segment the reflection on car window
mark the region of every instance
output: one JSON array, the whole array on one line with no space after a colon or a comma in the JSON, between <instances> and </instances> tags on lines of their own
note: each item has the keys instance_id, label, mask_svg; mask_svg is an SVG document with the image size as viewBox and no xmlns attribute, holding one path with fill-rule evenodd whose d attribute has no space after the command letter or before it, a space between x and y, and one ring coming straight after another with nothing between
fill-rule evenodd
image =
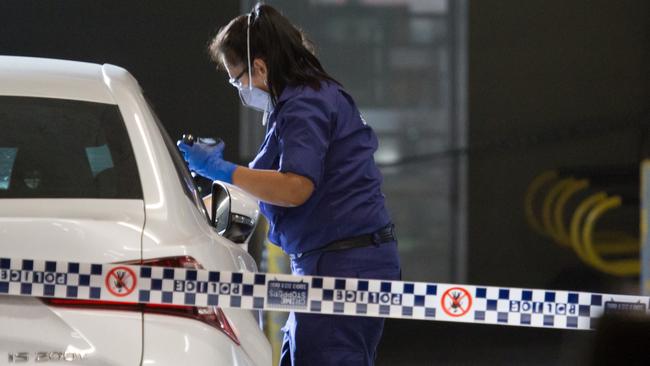
<instances>
[{"instance_id":1,"label":"reflection on car window","mask_svg":"<svg viewBox=\"0 0 650 366\"><path fill-rule=\"evenodd\" d=\"M15 148L4 148L0 147L0 190L7 190L9 187L10 179L16 155L17 149Z\"/></svg>"},{"instance_id":2,"label":"reflection on car window","mask_svg":"<svg viewBox=\"0 0 650 366\"><path fill-rule=\"evenodd\" d=\"M114 168L112 160L110 151L107 144L95 147L86 147L86 153L94 178L100 173L108 169Z\"/></svg>"},{"instance_id":3,"label":"reflection on car window","mask_svg":"<svg viewBox=\"0 0 650 366\"><path fill-rule=\"evenodd\" d=\"M10 131L0 134L0 198L86 198L143 199L142 189L133 152L123 120L116 105L60 99L9 96L0 96L0 131Z\"/></svg>"},{"instance_id":4,"label":"reflection on car window","mask_svg":"<svg viewBox=\"0 0 650 366\"><path fill-rule=\"evenodd\" d=\"M157 127L164 141L166 149L167 149L171 157L175 169L185 194L196 207L206 218L206 220L210 221L209 215L201 198L196 185L177 147L166 131L161 122L151 107L151 103L149 103L151 112L154 117Z\"/></svg>"}]
</instances>

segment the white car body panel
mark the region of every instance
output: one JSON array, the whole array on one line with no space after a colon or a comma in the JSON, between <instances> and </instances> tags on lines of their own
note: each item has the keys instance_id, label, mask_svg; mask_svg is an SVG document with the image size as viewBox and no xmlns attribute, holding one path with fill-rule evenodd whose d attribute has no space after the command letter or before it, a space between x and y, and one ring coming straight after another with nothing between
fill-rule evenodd
<instances>
[{"instance_id":1,"label":"white car body panel","mask_svg":"<svg viewBox=\"0 0 650 366\"><path fill-rule=\"evenodd\" d=\"M103 103L114 104L111 93L101 81L101 68L95 64L72 61L46 59L26 57L0 56L0 95L29 96L78 100Z\"/></svg>"},{"instance_id":2,"label":"white car body panel","mask_svg":"<svg viewBox=\"0 0 650 366\"><path fill-rule=\"evenodd\" d=\"M241 348L228 341L225 335L199 322L189 323L178 318L151 314L145 314L146 325L144 349L156 348L156 352L152 352L144 356L142 365L199 365L206 364L206 360L222 360L231 358L237 360L236 365L245 366L251 366L258 365ZM148 344L148 340L153 338L147 337L148 332L156 332L156 343ZM214 347L216 342L230 345L225 347ZM183 328L183 333L177 330Z\"/></svg>"},{"instance_id":3,"label":"white car body panel","mask_svg":"<svg viewBox=\"0 0 650 366\"><path fill-rule=\"evenodd\" d=\"M140 259L140 240L144 223L144 206L141 200L98 200L84 199L66 200L63 206L60 199L0 199L0 256L7 257L62 261L80 261L96 263L107 263ZM104 310L82 311L46 306L37 298L0 298L0 365L8 365L8 352L31 352L31 364L43 364L34 362L35 352L77 352L88 356L82 363L89 365L132 365L140 363L142 343L142 313L136 312L108 311Z\"/></svg>"},{"instance_id":4,"label":"white car body panel","mask_svg":"<svg viewBox=\"0 0 650 366\"><path fill-rule=\"evenodd\" d=\"M11 257L43 260L76 261L99 263L119 262L140 259L142 228L144 224L144 206L142 200L78 199L66 199L65 204L61 205L62 199L0 199L0 243L2 247L2 256L6 256L10 253Z\"/></svg>"},{"instance_id":5,"label":"white car body panel","mask_svg":"<svg viewBox=\"0 0 650 366\"><path fill-rule=\"evenodd\" d=\"M155 121L155 117L144 98L136 81L126 70L113 65L100 65L69 61L0 56L0 95L43 97L105 103L118 105L132 146L142 186L143 200L29 199L0 199L0 256L5 257L106 263L175 256L191 256L207 269L231 271L256 271L255 262L243 248L218 235L208 222L205 211L201 210L185 195L174 164ZM230 363L244 365L267 365L271 363L271 348L259 327L258 320L251 311L223 309L241 342L239 347L222 333L198 321L173 316L102 310L83 310L46 306L35 299L8 299L0 296L0 330L7 325L25 332L17 338L10 332L0 332L0 365L7 364L6 352L27 351L44 351L30 341L42 324L27 317L18 318L11 316L22 304L40 314L51 331L68 335L60 337L60 344L52 346L74 349L91 346L93 350L85 359L73 363L112 365L154 364L161 365ZM233 196L233 208L241 214L259 215L256 202L241 191ZM23 349L16 348L15 339L24 339ZM189 343L193 353L182 352Z\"/></svg>"},{"instance_id":6,"label":"white car body panel","mask_svg":"<svg viewBox=\"0 0 650 366\"><path fill-rule=\"evenodd\" d=\"M46 307L37 298L15 298L11 297L0 301L0 322L3 326L0 335L0 349L3 353L0 359L0 365L14 365L9 360L6 352L29 352L30 361L17 363L23 365L42 365L45 363L34 361L35 352L62 352L82 354L87 358L72 363L83 365L136 365L140 363L142 340L141 327L142 313L115 311L88 311Z\"/></svg>"}]
</instances>

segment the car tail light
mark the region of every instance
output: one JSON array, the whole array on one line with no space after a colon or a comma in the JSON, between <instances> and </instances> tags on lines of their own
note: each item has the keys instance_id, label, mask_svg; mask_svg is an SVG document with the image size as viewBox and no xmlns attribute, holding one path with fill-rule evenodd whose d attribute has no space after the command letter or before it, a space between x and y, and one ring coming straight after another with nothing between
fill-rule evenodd
<instances>
[{"instance_id":1,"label":"car tail light","mask_svg":"<svg viewBox=\"0 0 650 366\"><path fill-rule=\"evenodd\" d=\"M43 302L51 306L74 307L113 310L140 311L147 313L177 316L198 320L221 331L237 344L241 345L236 333L224 312L218 307L198 307L175 305L125 303L106 301L42 298ZM137 265L156 266L199 269L204 269L194 258L187 256L180 256L176 257L171 257L121 262L118 264Z\"/></svg>"}]
</instances>

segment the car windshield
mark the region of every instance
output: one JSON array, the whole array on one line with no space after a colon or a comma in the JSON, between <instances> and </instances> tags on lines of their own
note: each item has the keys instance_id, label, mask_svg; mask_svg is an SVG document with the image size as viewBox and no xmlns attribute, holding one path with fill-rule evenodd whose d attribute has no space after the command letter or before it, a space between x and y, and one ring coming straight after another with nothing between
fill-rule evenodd
<instances>
[{"instance_id":1,"label":"car windshield","mask_svg":"<svg viewBox=\"0 0 650 366\"><path fill-rule=\"evenodd\" d=\"M9 96L0 96L0 142L0 198L96 198L119 199L142 199L142 189L133 152L123 120L116 105L61 99Z\"/></svg>"}]
</instances>

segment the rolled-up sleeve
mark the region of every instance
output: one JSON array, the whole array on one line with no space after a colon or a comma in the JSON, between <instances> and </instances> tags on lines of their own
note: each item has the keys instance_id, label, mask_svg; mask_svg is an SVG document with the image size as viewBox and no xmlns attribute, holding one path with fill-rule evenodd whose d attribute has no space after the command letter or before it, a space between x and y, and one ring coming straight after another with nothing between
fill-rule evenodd
<instances>
[{"instance_id":1,"label":"rolled-up sleeve","mask_svg":"<svg viewBox=\"0 0 650 366\"><path fill-rule=\"evenodd\" d=\"M304 96L297 96L287 101L282 107L277 119L278 123L278 138L280 154L279 171L284 172L289 172L306 177L312 181L315 188L319 186L323 178L326 154L330 143L333 116L326 100L319 98Z\"/></svg>"}]
</instances>

